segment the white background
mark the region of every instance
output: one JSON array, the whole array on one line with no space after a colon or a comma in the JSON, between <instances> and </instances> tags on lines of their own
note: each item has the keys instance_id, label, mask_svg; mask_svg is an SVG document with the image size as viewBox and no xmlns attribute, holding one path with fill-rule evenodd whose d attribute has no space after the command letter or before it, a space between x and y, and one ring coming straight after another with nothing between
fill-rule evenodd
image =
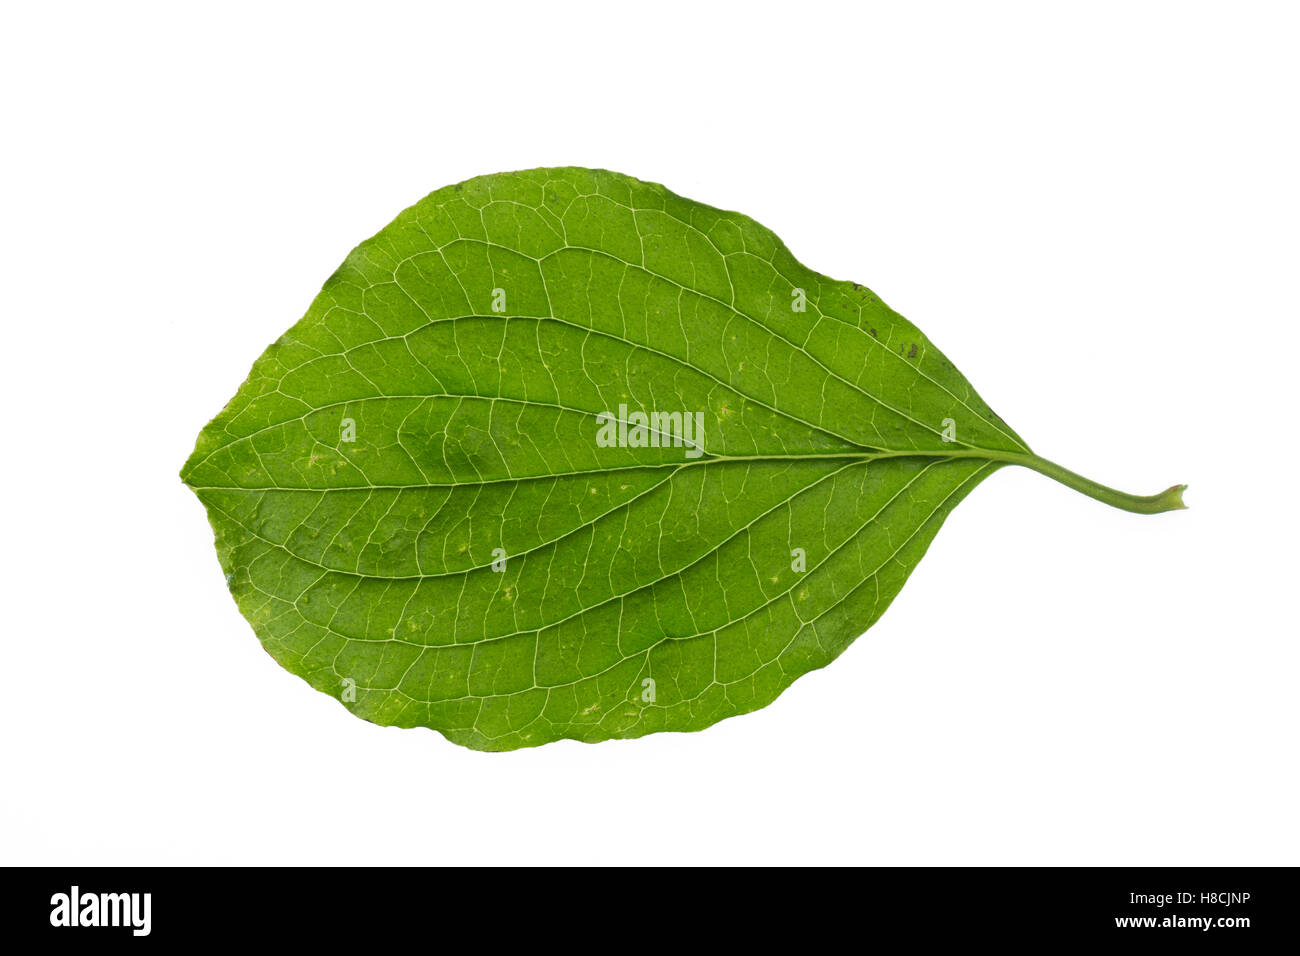
<instances>
[{"instance_id":1,"label":"white background","mask_svg":"<svg viewBox=\"0 0 1300 956\"><path fill-rule=\"evenodd\" d=\"M1264 4L694 4L309 4L7 5L0 31L4 363L0 863L491 863L1300 864L1296 610L1296 374L1300 200L1295 7ZM959 508L884 619L830 667L801 679L768 709L692 734L481 755L428 732L381 728L356 719L269 659L227 595L202 507L176 476L199 430L232 395L257 355L298 317L349 250L431 189L488 172L562 163L616 169L761 220L817 271L865 283L918 324L1040 454L1138 494L1188 481L1190 511L1148 518L1117 512L1022 469L1000 471Z\"/></svg>"}]
</instances>

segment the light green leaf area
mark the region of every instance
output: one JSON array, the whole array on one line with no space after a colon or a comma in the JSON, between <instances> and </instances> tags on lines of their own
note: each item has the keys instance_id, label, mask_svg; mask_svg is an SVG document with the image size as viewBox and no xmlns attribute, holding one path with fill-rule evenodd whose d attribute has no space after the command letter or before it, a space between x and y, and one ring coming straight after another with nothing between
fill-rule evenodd
<instances>
[{"instance_id":1,"label":"light green leaf area","mask_svg":"<svg viewBox=\"0 0 1300 956\"><path fill-rule=\"evenodd\" d=\"M266 649L280 664L370 722L431 728L472 749L505 750L570 738L587 742L701 728L770 703L800 675L828 664L883 613L951 510L983 479L1007 462L1028 465L1130 511L1176 508L1176 489L1144 500L1109 491L1036 458L921 332L864 287L823 277L798 263L775 235L751 219L680 198L662 187L610 172L565 167L486 176L432 193L350 254L299 321L260 357L234 399L203 431L181 475L206 506L231 592Z\"/></svg>"}]
</instances>

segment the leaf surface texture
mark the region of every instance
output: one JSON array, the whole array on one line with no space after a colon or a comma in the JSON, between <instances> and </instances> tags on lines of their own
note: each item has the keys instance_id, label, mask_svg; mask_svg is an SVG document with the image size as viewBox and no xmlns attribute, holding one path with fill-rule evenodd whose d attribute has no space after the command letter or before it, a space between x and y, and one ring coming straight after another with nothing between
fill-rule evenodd
<instances>
[{"instance_id":1,"label":"leaf surface texture","mask_svg":"<svg viewBox=\"0 0 1300 956\"><path fill-rule=\"evenodd\" d=\"M1029 450L920 331L861 285L826 278L799 264L775 235L748 217L684 199L657 185L607 171L564 168L485 176L432 193L350 254L299 321L261 356L229 405L203 430L182 475L207 507L230 590L266 648L281 665L380 725L429 726L469 748L505 750L567 738L590 741L696 729L767 704L800 675L829 663L884 612L952 508L993 470ZM598 414L702 413L696 446L600 446Z\"/></svg>"}]
</instances>

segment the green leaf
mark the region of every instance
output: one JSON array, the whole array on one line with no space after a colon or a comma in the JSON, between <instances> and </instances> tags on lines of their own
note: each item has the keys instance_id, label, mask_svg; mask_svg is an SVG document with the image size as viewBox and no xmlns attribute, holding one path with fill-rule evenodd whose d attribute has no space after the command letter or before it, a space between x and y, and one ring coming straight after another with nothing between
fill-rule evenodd
<instances>
[{"instance_id":1,"label":"green leaf","mask_svg":"<svg viewBox=\"0 0 1300 956\"><path fill-rule=\"evenodd\" d=\"M692 202L655 185L607 171L564 168L485 176L434 192L351 252L297 324L264 352L231 402L202 432L182 475L206 506L230 590L266 649L283 666L376 724L429 727L472 749L505 750L567 738L589 741L698 729L769 704L800 675L827 664L884 612L950 511L980 482L1006 463L1026 465L1119 508L1150 513L1181 507L1181 486L1145 499L1104 488L1035 456L921 332L860 285L828 279L799 264L774 234L747 217Z\"/></svg>"}]
</instances>

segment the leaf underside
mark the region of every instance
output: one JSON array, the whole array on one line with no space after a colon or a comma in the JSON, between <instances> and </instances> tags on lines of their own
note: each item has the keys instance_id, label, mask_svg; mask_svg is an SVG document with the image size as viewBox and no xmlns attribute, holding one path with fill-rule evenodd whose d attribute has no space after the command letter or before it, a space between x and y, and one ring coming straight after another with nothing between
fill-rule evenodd
<instances>
[{"instance_id":1,"label":"leaf underside","mask_svg":"<svg viewBox=\"0 0 1300 956\"><path fill-rule=\"evenodd\" d=\"M427 726L470 748L501 751L568 738L591 742L663 731L693 731L766 705L803 673L826 665L885 611L952 508L1010 454L1029 451L923 334L864 287L823 277L798 263L775 235L748 217L692 202L661 187L608 171L562 168L485 176L432 193L350 254L299 321L261 356L231 402L202 432L182 475L206 506L231 592L268 652L287 669L379 725ZM603 412L637 432L637 413L700 413L694 441L598 442Z\"/></svg>"}]
</instances>

